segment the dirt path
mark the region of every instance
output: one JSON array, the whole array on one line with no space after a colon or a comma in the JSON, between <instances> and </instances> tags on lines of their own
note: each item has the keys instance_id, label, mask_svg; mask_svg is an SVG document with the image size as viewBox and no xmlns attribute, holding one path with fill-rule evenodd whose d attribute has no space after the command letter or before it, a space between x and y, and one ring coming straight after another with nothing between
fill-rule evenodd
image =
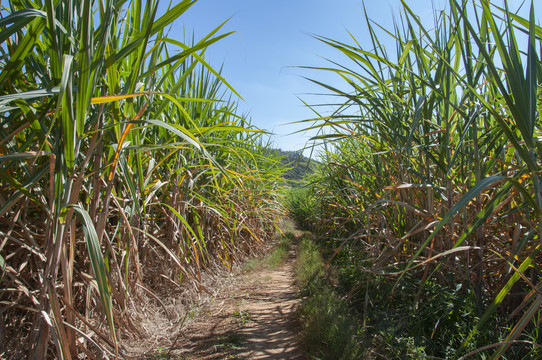
<instances>
[{"instance_id":1,"label":"dirt path","mask_svg":"<svg viewBox=\"0 0 542 360\"><path fill-rule=\"evenodd\" d=\"M226 291L220 294L188 324L183 333L182 340L171 355L175 354L175 358L199 360L228 359L288 359L301 360L305 358L299 348L297 341L298 328L294 316L294 309L298 302L293 284L293 269L296 248L292 247L284 264L273 270L264 268L253 270L236 278Z\"/></svg>"}]
</instances>

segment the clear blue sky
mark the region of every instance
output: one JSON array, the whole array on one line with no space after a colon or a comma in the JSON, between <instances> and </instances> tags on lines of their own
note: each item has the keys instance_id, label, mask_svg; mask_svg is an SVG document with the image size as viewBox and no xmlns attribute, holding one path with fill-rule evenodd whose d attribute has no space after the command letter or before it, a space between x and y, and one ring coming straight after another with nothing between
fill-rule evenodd
<instances>
[{"instance_id":1,"label":"clear blue sky","mask_svg":"<svg viewBox=\"0 0 542 360\"><path fill-rule=\"evenodd\" d=\"M301 103L298 97L314 103L315 98L307 93L322 93L322 89L311 84L303 76L314 78L332 83L336 80L321 72L299 69L298 66L326 66L326 61L322 58L337 59L338 53L324 44L312 38L311 33L352 44L348 30L364 45L369 45L364 21L362 0L199 0L176 24L169 35L183 41L183 30L188 34L194 33L197 40L231 17L221 32L238 31L209 48L205 58L216 68L223 64L223 75L245 100L238 103L241 114L246 114L257 127L268 130L276 134L273 138L275 146L287 150L297 150L304 146L311 134L300 134L288 135L300 129L301 125L286 125L294 122L314 117L313 113ZM369 18L386 28L393 26L393 16L398 17L402 8L400 0L366 0L365 4ZM443 9L448 0L406 0L407 4L430 25L433 18L433 8ZM509 0L510 9L516 9L522 0ZM535 0L537 18L542 14L540 0ZM502 0L491 1L501 7Z\"/></svg>"}]
</instances>

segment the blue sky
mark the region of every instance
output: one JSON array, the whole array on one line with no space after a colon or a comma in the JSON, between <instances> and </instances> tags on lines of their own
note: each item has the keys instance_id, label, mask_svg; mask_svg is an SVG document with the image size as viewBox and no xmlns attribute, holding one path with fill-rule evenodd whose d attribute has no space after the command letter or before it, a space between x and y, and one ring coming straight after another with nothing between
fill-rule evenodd
<instances>
[{"instance_id":1,"label":"blue sky","mask_svg":"<svg viewBox=\"0 0 542 360\"><path fill-rule=\"evenodd\" d=\"M305 145L311 134L303 133L292 134L304 126L290 123L314 117L314 113L303 105L298 96L311 103L320 100L309 93L321 93L322 89L311 84L304 76L330 83L337 81L323 72L309 71L299 66L326 66L324 58L337 59L338 53L312 37L311 33L351 44L350 31L362 45L369 45L365 29L362 0L199 0L174 26L169 35L183 41L183 31L201 38L230 17L222 32L238 31L213 46L206 52L206 59L216 68L223 64L223 75L244 99L239 101L240 114L246 114L257 127L273 132L275 146L287 150L297 150ZM398 17L402 8L400 0L367 0L365 4L369 18L386 28L393 26L393 17ZM413 11L432 25L433 8L443 9L448 0L406 0ZM523 1L509 0L509 5L513 10ZM535 0L537 18L542 6L539 0ZM495 4L502 5L502 0L497 0Z\"/></svg>"}]
</instances>

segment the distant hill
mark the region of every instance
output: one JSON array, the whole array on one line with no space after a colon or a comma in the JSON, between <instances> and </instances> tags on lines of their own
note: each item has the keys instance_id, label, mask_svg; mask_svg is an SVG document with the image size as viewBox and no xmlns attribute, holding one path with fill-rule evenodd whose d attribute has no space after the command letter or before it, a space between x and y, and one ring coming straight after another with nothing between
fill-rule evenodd
<instances>
[{"instance_id":1,"label":"distant hill","mask_svg":"<svg viewBox=\"0 0 542 360\"><path fill-rule=\"evenodd\" d=\"M312 174L317 163L316 161L308 158L303 155L302 151L286 151L279 149L271 149L271 152L273 152L281 158L281 163L283 163L286 167L290 168L284 176L284 177L288 182L293 183L302 179L307 175Z\"/></svg>"}]
</instances>

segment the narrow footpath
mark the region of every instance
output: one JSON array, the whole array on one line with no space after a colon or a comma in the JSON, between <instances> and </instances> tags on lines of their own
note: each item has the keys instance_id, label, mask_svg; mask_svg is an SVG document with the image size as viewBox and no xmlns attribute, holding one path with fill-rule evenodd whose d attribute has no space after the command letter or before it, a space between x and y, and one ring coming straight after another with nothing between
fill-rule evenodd
<instances>
[{"instance_id":1,"label":"narrow footpath","mask_svg":"<svg viewBox=\"0 0 542 360\"><path fill-rule=\"evenodd\" d=\"M241 275L222 293L210 304L200 311L187 325L183 332L182 340L171 355L175 355L174 359L199 360L240 359L260 359L265 360L280 359L305 360L297 340L298 328L294 312L298 301L293 283L293 277L296 246L293 245L284 263L272 270L264 267L253 269Z\"/></svg>"}]
</instances>

